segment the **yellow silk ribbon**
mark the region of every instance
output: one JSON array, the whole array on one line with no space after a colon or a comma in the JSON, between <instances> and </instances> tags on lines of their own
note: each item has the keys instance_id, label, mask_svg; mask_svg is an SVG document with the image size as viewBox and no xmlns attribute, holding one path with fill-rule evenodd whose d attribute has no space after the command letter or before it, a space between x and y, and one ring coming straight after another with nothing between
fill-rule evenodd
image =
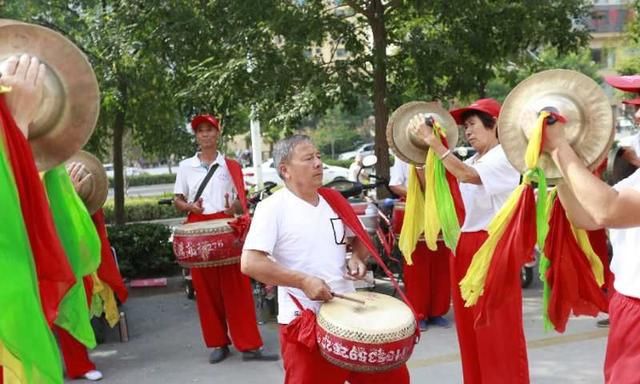
<instances>
[{"instance_id":1,"label":"yellow silk ribbon","mask_svg":"<svg viewBox=\"0 0 640 384\"><path fill-rule=\"evenodd\" d=\"M525 175L521 183L511 194L508 199L490 223L488 227L488 238L479 249L474 256L465 276L459 283L462 297L465 301L465 306L467 307L475 305L482 294L483 294L489 268L498 243L502 236L505 232L510 221L514 214L519 201L525 188L531 184L531 180ZM528 143L525 155L525 164L529 170L534 169L537 165L541 149L544 121L551 113L544 111L539 114L536 124Z\"/></svg>"}]
</instances>

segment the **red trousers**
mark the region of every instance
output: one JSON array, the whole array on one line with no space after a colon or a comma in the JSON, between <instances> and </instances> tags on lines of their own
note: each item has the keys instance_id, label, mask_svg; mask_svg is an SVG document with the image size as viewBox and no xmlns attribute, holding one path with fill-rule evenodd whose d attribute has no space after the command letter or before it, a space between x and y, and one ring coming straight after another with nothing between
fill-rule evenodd
<instances>
[{"instance_id":1,"label":"red trousers","mask_svg":"<svg viewBox=\"0 0 640 384\"><path fill-rule=\"evenodd\" d=\"M413 265L404 264L404 279L406 295L420 317L421 320L445 315L449 311L451 295L449 268L450 258L450 251L446 247L442 241L438 241L438 248L434 251L429 250L425 241L419 241L412 255Z\"/></svg>"},{"instance_id":2,"label":"red trousers","mask_svg":"<svg viewBox=\"0 0 640 384\"><path fill-rule=\"evenodd\" d=\"M210 348L227 346L232 342L236 349L240 351L258 350L263 344L257 325L253 296L249 278L241 273L239 263L231 265L206 268L193 268L191 272L196 298L202 332L206 346Z\"/></svg>"},{"instance_id":3,"label":"red trousers","mask_svg":"<svg viewBox=\"0 0 640 384\"><path fill-rule=\"evenodd\" d=\"M455 255L452 259L451 266L451 276L456 326L461 355L464 384L529 384L528 363L526 345L522 322L522 300L521 295L514 295L518 298L504 304L500 311L492 314L489 325L478 327L474 326L476 315L474 308L466 308L459 289L459 283L465 275L475 253L487 237L486 232L462 232ZM520 290L520 285L512 288Z\"/></svg>"},{"instance_id":4,"label":"red trousers","mask_svg":"<svg viewBox=\"0 0 640 384\"><path fill-rule=\"evenodd\" d=\"M66 371L66 376L71 379L79 378L88 372L97 368L91 360L90 361L86 346L79 342L65 330L59 327L54 325L54 330L58 337L61 352L64 360Z\"/></svg>"},{"instance_id":5,"label":"red trousers","mask_svg":"<svg viewBox=\"0 0 640 384\"><path fill-rule=\"evenodd\" d=\"M610 326L604 368L605 382L608 384L623 384L640 383L640 336L640 299L625 296L615 291L610 301L609 312Z\"/></svg>"},{"instance_id":6,"label":"red trousers","mask_svg":"<svg viewBox=\"0 0 640 384\"><path fill-rule=\"evenodd\" d=\"M285 373L285 384L344 384L347 379L350 384L410 384L409 372L405 364L400 367L389 371L376 373L362 373L349 371L332 364L323 358L317 349L312 352L305 346L301 344L287 341L282 333L285 325L281 325L280 330L280 337L281 351Z\"/></svg>"}]
</instances>

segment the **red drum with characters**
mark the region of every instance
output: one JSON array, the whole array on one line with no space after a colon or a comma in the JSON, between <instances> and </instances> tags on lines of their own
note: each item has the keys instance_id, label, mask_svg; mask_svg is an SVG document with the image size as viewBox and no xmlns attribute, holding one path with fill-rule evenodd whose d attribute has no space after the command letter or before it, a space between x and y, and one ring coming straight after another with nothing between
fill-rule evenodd
<instances>
[{"instance_id":1,"label":"red drum with characters","mask_svg":"<svg viewBox=\"0 0 640 384\"><path fill-rule=\"evenodd\" d=\"M243 245L233 229L227 224L234 219L232 218L214 220L191 223L184 224L175 228L173 234L173 251L179 265L186 268L198 268L222 266L239 263Z\"/></svg>"},{"instance_id":2,"label":"red drum with characters","mask_svg":"<svg viewBox=\"0 0 640 384\"><path fill-rule=\"evenodd\" d=\"M344 295L366 302L362 304L337 298L323 304L317 315L316 337L321 355L333 364L352 371L363 372L378 372L393 369L405 363L411 355L416 342L416 323L412 311L405 303L391 296L373 292L356 292Z\"/></svg>"},{"instance_id":3,"label":"red drum with characters","mask_svg":"<svg viewBox=\"0 0 640 384\"><path fill-rule=\"evenodd\" d=\"M405 211L405 202L398 202L400 201L394 203L392 215L392 227L395 235L399 236L401 232L403 223Z\"/></svg>"}]
</instances>

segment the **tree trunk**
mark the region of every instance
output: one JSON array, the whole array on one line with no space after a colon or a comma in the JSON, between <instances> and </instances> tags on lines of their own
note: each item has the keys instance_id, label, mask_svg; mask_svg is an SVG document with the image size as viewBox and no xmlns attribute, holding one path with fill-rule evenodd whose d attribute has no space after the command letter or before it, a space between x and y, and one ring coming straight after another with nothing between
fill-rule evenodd
<instances>
[{"instance_id":1,"label":"tree trunk","mask_svg":"<svg viewBox=\"0 0 640 384\"><path fill-rule=\"evenodd\" d=\"M386 52L387 40L384 13L384 6L380 0L373 0L370 6L373 7L373 17L369 18L369 22L372 30L373 44L373 60L374 84L373 100L375 121L375 154L378 160L376 166L376 174L382 177L389 178L390 165L388 147L386 137L386 127L388 119L388 108L386 103L387 91L386 66ZM378 198L383 198L389 196L387 189L383 188L379 188L377 192Z\"/></svg>"},{"instance_id":2,"label":"tree trunk","mask_svg":"<svg viewBox=\"0 0 640 384\"><path fill-rule=\"evenodd\" d=\"M125 224L124 193L123 155L123 142L125 118L125 111L118 111L115 119L115 123L113 129L113 159L114 181L114 202L115 224L120 225Z\"/></svg>"},{"instance_id":3,"label":"tree trunk","mask_svg":"<svg viewBox=\"0 0 640 384\"><path fill-rule=\"evenodd\" d=\"M124 195L125 189L125 182L123 170L123 142L125 130L127 105L128 103L128 91L126 81L122 76L119 76L118 87L121 94L121 105L115 117L113 131L113 158L114 180L114 213L116 225L121 225L126 223L125 216Z\"/></svg>"}]
</instances>

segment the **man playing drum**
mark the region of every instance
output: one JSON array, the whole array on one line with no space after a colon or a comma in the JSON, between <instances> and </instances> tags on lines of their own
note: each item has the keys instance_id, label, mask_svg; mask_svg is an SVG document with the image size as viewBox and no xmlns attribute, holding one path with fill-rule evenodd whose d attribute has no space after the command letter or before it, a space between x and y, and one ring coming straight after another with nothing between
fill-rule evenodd
<instances>
[{"instance_id":1,"label":"man playing drum","mask_svg":"<svg viewBox=\"0 0 640 384\"><path fill-rule=\"evenodd\" d=\"M614 284L615 291L609 303L610 328L604 370L606 383L633 383L640 382L640 337L640 261L637 250L640 246L640 169L611 187L590 172L569 144L562 132L562 124L555 123L546 129L545 148L561 171L564 182L558 186L559 195L570 219L576 226L587 229L609 228L610 241L613 249L611 269L615 277ZM636 112L636 119L640 119L640 112Z\"/></svg>"},{"instance_id":2,"label":"man playing drum","mask_svg":"<svg viewBox=\"0 0 640 384\"><path fill-rule=\"evenodd\" d=\"M257 325L251 286L249 279L241 273L239 263L221 266L197 268L191 270L202 331L205 343L209 348L213 348L209 358L210 363L217 363L225 359L229 353L228 345L233 342L235 348L243 353L243 360L277 360L278 356L264 354L261 348L263 344ZM176 208L188 213L187 223L233 217L240 205L235 198L244 192L241 168L237 162L225 158L217 149L217 144L221 131L219 122L215 117L208 115L198 115L190 123L201 151L190 158L183 160L178 167L174 191ZM201 191L201 197L196 199L196 194L210 170L213 174Z\"/></svg>"},{"instance_id":3,"label":"man playing drum","mask_svg":"<svg viewBox=\"0 0 640 384\"><path fill-rule=\"evenodd\" d=\"M342 211L318 189L322 186L323 168L319 153L308 136L296 135L276 143L274 151L274 163L286 186L259 204L255 212L251 227L245 242L241 263L243 272L265 283L279 286L278 293L281 352L283 357L285 373L285 383L326 384L342 384L348 380L350 384L369 383L409 383L409 374L405 365L380 373L356 373L332 364L323 358L318 350L285 336L289 324L299 315L301 307L317 312L322 302L332 300L334 294L342 294L355 291L352 280L365 278L366 270L364 260L367 255L363 242L352 234L340 218ZM350 259L346 261L346 247L350 242L354 253Z\"/></svg>"},{"instance_id":4,"label":"man playing drum","mask_svg":"<svg viewBox=\"0 0 640 384\"><path fill-rule=\"evenodd\" d=\"M438 248L434 251L428 250L425 240L419 240L412 255L413 265L404 264L404 279L406 293L417 313L424 315L420 322L420 329L425 331L429 324L449 328L451 323L443 317L449 310L451 297L449 279L450 252L446 247L443 241L438 241ZM391 169L391 174L389 186L394 193L404 199L406 199L409 167L407 163L396 157L394 164ZM422 172L418 172L420 181L424 188L424 177ZM420 214L416 212L411 214Z\"/></svg>"}]
</instances>

